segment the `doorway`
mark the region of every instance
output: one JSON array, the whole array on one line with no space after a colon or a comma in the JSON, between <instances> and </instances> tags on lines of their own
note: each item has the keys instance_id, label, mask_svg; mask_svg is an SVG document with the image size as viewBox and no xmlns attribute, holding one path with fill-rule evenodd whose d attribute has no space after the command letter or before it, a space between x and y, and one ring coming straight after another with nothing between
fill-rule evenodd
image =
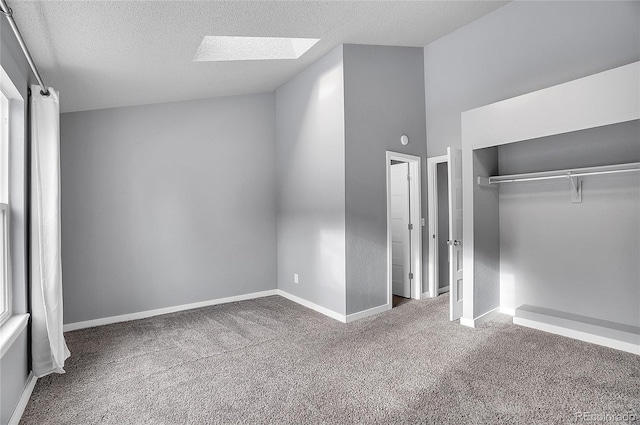
<instances>
[{"instance_id":1,"label":"doorway","mask_svg":"<svg viewBox=\"0 0 640 425\"><path fill-rule=\"evenodd\" d=\"M449 264L450 260L449 255L448 235L449 231L448 190L448 163L439 163L436 167L436 172L437 180L436 184L437 208L436 226L437 230L437 246L436 250L438 258L438 264L436 284L436 292L438 296L449 291Z\"/></svg>"},{"instance_id":2,"label":"doorway","mask_svg":"<svg viewBox=\"0 0 640 425\"><path fill-rule=\"evenodd\" d=\"M387 224L388 292L387 302L390 308L403 303L410 299L421 299L422 291L422 249L421 186L420 157L388 151L386 157L387 183Z\"/></svg>"},{"instance_id":3,"label":"doorway","mask_svg":"<svg viewBox=\"0 0 640 425\"><path fill-rule=\"evenodd\" d=\"M427 159L428 185L429 231L429 289L424 296L434 298L441 294L449 292L450 310L450 320L455 320L461 317L463 301L462 294L462 206L461 149L447 148L448 154Z\"/></svg>"},{"instance_id":4,"label":"doorway","mask_svg":"<svg viewBox=\"0 0 640 425\"><path fill-rule=\"evenodd\" d=\"M396 297L411 298L411 229L410 206L411 202L409 190L409 163L391 160L391 226L392 248L392 292L394 297L393 306L402 301Z\"/></svg>"},{"instance_id":5,"label":"doorway","mask_svg":"<svg viewBox=\"0 0 640 425\"><path fill-rule=\"evenodd\" d=\"M429 285L424 297L434 298L448 290L448 284L443 284L444 277L448 277L448 264L449 260L448 249L448 193L442 191L443 186L448 188L448 183L447 172L443 173L442 170L447 170L449 160L448 155L427 158L428 188L429 230ZM444 220L447 224L446 228L442 227ZM442 218L444 214L447 218ZM446 248L443 250L443 244Z\"/></svg>"},{"instance_id":6,"label":"doorway","mask_svg":"<svg viewBox=\"0 0 640 425\"><path fill-rule=\"evenodd\" d=\"M439 157L428 158L428 177L429 221L429 288L424 297L433 298L449 291L449 247L448 243L449 237L449 230L448 173L448 166L449 158L447 154Z\"/></svg>"}]
</instances>

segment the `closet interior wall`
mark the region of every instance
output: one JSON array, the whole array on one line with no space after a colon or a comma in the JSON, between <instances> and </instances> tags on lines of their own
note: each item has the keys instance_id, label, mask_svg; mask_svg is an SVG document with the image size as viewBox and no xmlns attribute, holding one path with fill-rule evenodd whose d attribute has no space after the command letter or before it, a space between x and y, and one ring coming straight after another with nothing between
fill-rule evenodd
<instances>
[{"instance_id":1,"label":"closet interior wall","mask_svg":"<svg viewBox=\"0 0 640 425\"><path fill-rule=\"evenodd\" d=\"M463 296L465 300L473 296L473 317L477 318L487 312L500 307L500 254L499 193L497 188L488 188L473 184L473 247L474 251L473 260L473 271L474 281L473 294L464 293ZM481 176L499 174L498 146L473 150L473 164L474 182Z\"/></svg>"}]
</instances>

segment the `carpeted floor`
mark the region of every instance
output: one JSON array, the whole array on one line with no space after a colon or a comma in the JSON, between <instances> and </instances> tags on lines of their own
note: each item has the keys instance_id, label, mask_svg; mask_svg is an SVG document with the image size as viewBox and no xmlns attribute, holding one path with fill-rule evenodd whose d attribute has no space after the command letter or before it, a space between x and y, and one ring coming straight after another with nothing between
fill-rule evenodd
<instances>
[{"instance_id":1,"label":"carpeted floor","mask_svg":"<svg viewBox=\"0 0 640 425\"><path fill-rule=\"evenodd\" d=\"M229 423L309 424L320 423L522 424L575 423L579 412L609 414L640 413L640 356L577 341L513 325L505 315L475 330L448 321L448 300L445 295L433 300L407 302L389 312L344 325L278 296L274 296L66 333L71 355L64 374L39 379L22 419L21 424L196 424Z\"/></svg>"}]
</instances>

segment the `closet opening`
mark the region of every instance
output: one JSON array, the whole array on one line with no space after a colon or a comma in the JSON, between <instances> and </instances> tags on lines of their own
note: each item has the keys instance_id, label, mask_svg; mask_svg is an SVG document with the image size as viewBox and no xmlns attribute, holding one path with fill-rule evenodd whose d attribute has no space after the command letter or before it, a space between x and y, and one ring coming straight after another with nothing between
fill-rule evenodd
<instances>
[{"instance_id":1,"label":"closet opening","mask_svg":"<svg viewBox=\"0 0 640 425\"><path fill-rule=\"evenodd\" d=\"M523 310L522 316L529 318L532 308L547 312L537 316L575 315L592 324L599 320L607 322L607 326L640 327L637 310L640 293L640 269L636 266L640 248L640 174L637 170L640 162L640 119L498 146L499 173L490 184L499 195L500 272L500 303L502 310L516 316L515 323L519 320L519 309ZM559 173L563 178L553 178Z\"/></svg>"}]
</instances>

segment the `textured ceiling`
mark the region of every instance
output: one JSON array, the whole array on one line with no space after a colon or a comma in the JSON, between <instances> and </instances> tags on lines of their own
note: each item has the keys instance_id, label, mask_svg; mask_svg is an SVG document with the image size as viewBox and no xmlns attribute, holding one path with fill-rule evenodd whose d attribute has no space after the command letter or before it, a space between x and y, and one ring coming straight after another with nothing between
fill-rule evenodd
<instances>
[{"instance_id":1,"label":"textured ceiling","mask_svg":"<svg viewBox=\"0 0 640 425\"><path fill-rule=\"evenodd\" d=\"M471 22L503 5L504 1L353 1L248 1L40 1L8 0L16 21L46 83L61 92L61 106L63 112L272 91L341 43L410 46L423 46ZM205 35L296 37L321 38L319 42L298 60L213 62L192 62L195 53Z\"/></svg>"}]
</instances>

